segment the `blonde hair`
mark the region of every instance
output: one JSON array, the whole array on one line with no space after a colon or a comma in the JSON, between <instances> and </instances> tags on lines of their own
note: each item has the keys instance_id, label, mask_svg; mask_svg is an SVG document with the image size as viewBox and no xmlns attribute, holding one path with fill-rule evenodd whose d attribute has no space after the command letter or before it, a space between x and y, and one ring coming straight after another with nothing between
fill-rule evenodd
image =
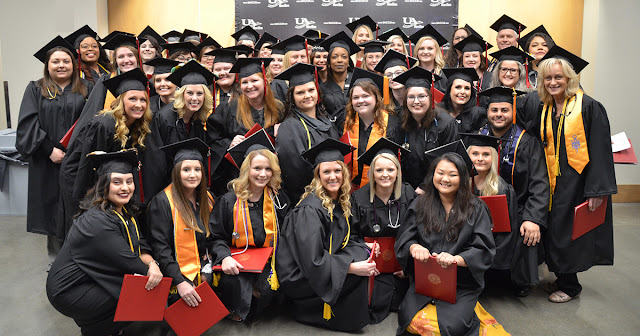
<instances>
[{"instance_id":1,"label":"blonde hair","mask_svg":"<svg viewBox=\"0 0 640 336\"><path fill-rule=\"evenodd\" d=\"M177 211L187 226L196 231L202 233L202 231L195 223L195 214L186 195L185 189L181 181L181 172L183 161L179 161L174 167L171 172L172 182L171 194ZM210 235L209 223L210 211L208 206L210 201L207 189L207 173L203 166L202 162L198 159L202 173L202 178L200 184L196 190L195 195L200 205L199 217L202 221L207 237Z\"/></svg>"},{"instance_id":2,"label":"blonde hair","mask_svg":"<svg viewBox=\"0 0 640 336\"><path fill-rule=\"evenodd\" d=\"M279 100L275 99L269 83L265 82L261 75L260 77L264 84L265 95L263 99L264 117L264 128L268 128L272 127L279 122L280 116L284 106ZM237 103L236 120L239 125L243 125L247 129L249 129L255 125L256 121L254 121L251 111L251 106L248 99L245 94L241 94L237 99Z\"/></svg>"},{"instance_id":3,"label":"blonde hair","mask_svg":"<svg viewBox=\"0 0 640 336\"><path fill-rule=\"evenodd\" d=\"M480 193L480 196L488 196L497 195L499 191L499 184L500 176L498 170L498 164L499 159L498 154L495 148L490 147L491 157L491 166L484 183L484 187ZM467 148L467 153L471 154L472 147L480 147L472 145Z\"/></svg>"},{"instance_id":4,"label":"blonde hair","mask_svg":"<svg viewBox=\"0 0 640 336\"><path fill-rule=\"evenodd\" d=\"M362 26L357 27L352 36L352 40L356 43L357 34L360 29L364 28L369 34L370 38L369 40L374 40L375 36L373 32L369 26L365 25L360 25ZM352 60L354 65L357 63L357 56L359 52L364 50L360 49L358 53L354 53L351 57Z\"/></svg>"},{"instance_id":5,"label":"blonde hair","mask_svg":"<svg viewBox=\"0 0 640 336\"><path fill-rule=\"evenodd\" d=\"M278 157L273 153L267 149L259 149L250 152L244 160L240 168L239 177L232 180L228 183L228 189L233 190L237 198L243 201L249 199L252 195L250 188L249 174L251 167L251 162L255 157L260 156L267 158L272 172L272 176L267 186L271 189L274 194L278 194L282 180Z\"/></svg>"},{"instance_id":6,"label":"blonde hair","mask_svg":"<svg viewBox=\"0 0 640 336\"><path fill-rule=\"evenodd\" d=\"M304 50L290 50L285 53L283 58L283 62L282 71L283 72L288 69L293 65L290 60L292 52L301 52ZM304 63L309 63L309 58L310 58L309 54L306 49L304 51L307 56L307 62Z\"/></svg>"},{"instance_id":7,"label":"blonde hair","mask_svg":"<svg viewBox=\"0 0 640 336\"><path fill-rule=\"evenodd\" d=\"M551 73L553 65L560 64L562 69L563 74L568 80L567 87L564 93L565 99L575 96L579 89L580 89L578 76L569 62L561 58L550 58L543 61L538 64L537 90L541 101L546 104L550 105L554 103L554 98L549 94L544 85L544 78Z\"/></svg>"},{"instance_id":8,"label":"blonde hair","mask_svg":"<svg viewBox=\"0 0 640 336\"><path fill-rule=\"evenodd\" d=\"M394 185L393 191L396 200L399 200L401 196L402 184L402 175L400 163L396 156L386 152L382 152L374 157L371 163L370 168L368 171L368 176L370 183L370 202L373 203L374 201L376 183L374 178L375 164L379 158L384 158L392 161L396 168L397 173L396 178Z\"/></svg>"},{"instance_id":9,"label":"blonde hair","mask_svg":"<svg viewBox=\"0 0 640 336\"><path fill-rule=\"evenodd\" d=\"M441 72L445 65L445 60L439 45L437 41L433 37L429 36L424 36L418 40L418 41L415 45L413 54L416 55L418 54L418 51L422 44L427 40L432 40L435 45L436 52L434 59L434 73L437 74ZM421 62L419 62L414 66L419 66Z\"/></svg>"},{"instance_id":10,"label":"blonde hair","mask_svg":"<svg viewBox=\"0 0 640 336\"><path fill-rule=\"evenodd\" d=\"M195 84L201 86L205 94L204 95L205 99L203 104L201 108L192 116L204 123L205 123L209 114L213 107L213 98L211 92L206 85L202 84ZM179 119L183 118L185 113L185 109L184 92L186 91L187 85L177 88L174 94L173 108L178 115Z\"/></svg>"},{"instance_id":11,"label":"blonde hair","mask_svg":"<svg viewBox=\"0 0 640 336\"><path fill-rule=\"evenodd\" d=\"M394 39L399 38L402 42L402 49L403 49L402 53L406 55L408 55L408 51L405 43L403 38L399 35L391 35L387 40L387 41L392 43L392 44L387 45L385 48L385 51L389 51L387 50L391 49L391 45L393 44L393 41Z\"/></svg>"},{"instance_id":12,"label":"blonde hair","mask_svg":"<svg viewBox=\"0 0 640 336\"><path fill-rule=\"evenodd\" d=\"M298 203L299 204L308 196L313 193L321 200L323 208L327 210L330 216L332 216L334 207L333 199L327 194L326 190L322 185L319 174L320 164L318 164L314 169L314 177L310 184L305 187L305 191ZM350 199L351 187L349 169L343 161L335 161L342 167L342 185L340 188L338 199L345 218L351 217L351 203Z\"/></svg>"},{"instance_id":13,"label":"blonde hair","mask_svg":"<svg viewBox=\"0 0 640 336\"><path fill-rule=\"evenodd\" d=\"M126 149L126 144L130 133L132 140L132 147L138 146L141 148L145 148L144 141L147 135L151 133L149 125L151 121L152 117L148 95L145 93L146 102L147 102L143 117L134 121L130 128L126 124L126 120L127 120L124 107L124 95L130 91L126 91L118 96L112 103L110 110L103 110L98 113L112 115L116 122L114 140L120 140L122 149Z\"/></svg>"}]
</instances>

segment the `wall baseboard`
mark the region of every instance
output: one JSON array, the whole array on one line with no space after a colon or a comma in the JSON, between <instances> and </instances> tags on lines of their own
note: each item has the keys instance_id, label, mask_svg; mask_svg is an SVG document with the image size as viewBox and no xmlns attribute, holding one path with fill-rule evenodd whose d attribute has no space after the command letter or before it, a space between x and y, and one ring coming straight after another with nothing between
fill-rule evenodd
<instances>
[{"instance_id":1,"label":"wall baseboard","mask_svg":"<svg viewBox=\"0 0 640 336\"><path fill-rule=\"evenodd\" d=\"M615 203L636 203L640 202L640 185L617 185L618 193L612 196L612 201Z\"/></svg>"}]
</instances>

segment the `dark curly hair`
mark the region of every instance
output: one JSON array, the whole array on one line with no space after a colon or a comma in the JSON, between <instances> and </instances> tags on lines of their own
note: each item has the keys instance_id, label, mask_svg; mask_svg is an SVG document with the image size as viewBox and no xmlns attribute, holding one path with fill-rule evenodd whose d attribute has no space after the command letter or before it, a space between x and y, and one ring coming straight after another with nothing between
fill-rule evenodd
<instances>
[{"instance_id":1,"label":"dark curly hair","mask_svg":"<svg viewBox=\"0 0 640 336\"><path fill-rule=\"evenodd\" d=\"M79 206L80 210L74 217L74 219L78 217L86 211L94 207L97 207L104 212L108 212L113 208L113 204L107 199L111 180L111 174L107 173L100 176L94 186L88 190L84 198L80 202ZM138 208L135 204L134 197L130 199L129 203L124 206L130 214L134 215L138 213Z\"/></svg>"}]
</instances>

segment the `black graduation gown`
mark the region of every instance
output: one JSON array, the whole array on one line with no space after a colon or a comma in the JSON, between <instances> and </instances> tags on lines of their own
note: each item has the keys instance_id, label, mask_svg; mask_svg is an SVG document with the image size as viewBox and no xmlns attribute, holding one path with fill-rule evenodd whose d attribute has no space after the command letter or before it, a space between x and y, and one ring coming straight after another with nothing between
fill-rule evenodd
<instances>
[{"instance_id":1,"label":"black graduation gown","mask_svg":"<svg viewBox=\"0 0 640 336\"><path fill-rule=\"evenodd\" d=\"M297 204L304 191L304 188L310 183L313 178L313 166L300 156L301 153L328 138L339 139L339 133L334 124L329 121L327 117L319 116L317 120L308 117L295 108L292 115L281 123L276 140L276 150L280 159L280 164L282 175L282 187L293 205ZM300 119L305 121L307 127L306 129Z\"/></svg>"},{"instance_id":2,"label":"black graduation gown","mask_svg":"<svg viewBox=\"0 0 640 336\"><path fill-rule=\"evenodd\" d=\"M260 292L260 298L257 302L256 315L265 309L277 296L277 292L272 290L267 280L271 272L271 263L267 262L261 274L249 273L242 272L237 275L227 275L219 272L221 277L216 291L221 300L230 311L235 311L244 321L249 313L252 301L252 292L255 285ZM229 247L232 246L232 235L235 229L233 210L237 198L233 191L229 191L218 199L210 218L210 226L212 233L211 251L214 265L220 265L223 259L231 255ZM266 232L264 228L263 211L264 198L262 197L258 203L249 203L249 212L255 247L265 247ZM274 198L278 227L278 231L291 205L286 195L282 193Z\"/></svg>"},{"instance_id":3,"label":"black graduation gown","mask_svg":"<svg viewBox=\"0 0 640 336\"><path fill-rule=\"evenodd\" d=\"M481 127L487 123L487 113L485 108L478 106L473 106L469 109L465 109L459 114L455 118L458 128L458 133L474 133L478 131Z\"/></svg>"},{"instance_id":4,"label":"black graduation gown","mask_svg":"<svg viewBox=\"0 0 640 336\"><path fill-rule=\"evenodd\" d=\"M346 77L344 89L343 89L335 82L329 79L324 82L320 82L319 86L323 96L323 103L330 118L333 121L342 119L343 121L346 113L345 110L348 99L349 85L351 79L352 73L348 72ZM341 125L336 125L340 128L341 128Z\"/></svg>"},{"instance_id":5,"label":"black graduation gown","mask_svg":"<svg viewBox=\"0 0 640 336\"><path fill-rule=\"evenodd\" d=\"M557 177L546 234L544 241L546 260L550 271L561 273L573 273L585 271L595 265L613 265L614 250L613 243L613 228L611 195L617 193L617 188L610 139L610 126L605 108L591 97L584 95L582 105L582 115L590 161L583 170L582 174L578 174L568 163L565 147L564 132L560 141L560 168L561 176ZM571 241L574 207L584 202L588 197L608 196L608 201L605 222L598 227L573 241ZM557 124L554 117L553 132L555 138L557 130Z\"/></svg>"},{"instance_id":6,"label":"black graduation gown","mask_svg":"<svg viewBox=\"0 0 640 336\"><path fill-rule=\"evenodd\" d=\"M160 95L155 95L150 97L150 108L153 115L154 115L161 109L165 106L167 105L161 99Z\"/></svg>"},{"instance_id":7,"label":"black graduation gown","mask_svg":"<svg viewBox=\"0 0 640 336\"><path fill-rule=\"evenodd\" d=\"M58 88L59 92L54 99L44 98L37 81L31 81L26 88L20 108L19 117L16 133L16 148L22 156L27 159L29 163L28 182L27 231L41 234L56 235L56 219L58 215L60 189L59 184L59 176L60 164L53 163L49 158L54 147L65 151L65 149L59 142L81 113L86 100L80 94L71 92L71 85L67 86L65 92Z\"/></svg>"},{"instance_id":8,"label":"black graduation gown","mask_svg":"<svg viewBox=\"0 0 640 336\"><path fill-rule=\"evenodd\" d=\"M402 219L415 196L414 189L407 183L403 183L399 201L393 195L385 205L380 198L374 195L374 203L370 203L370 183L352 193L352 208L353 216L352 235L362 240L366 237L396 237L399 227L403 225ZM409 283L408 278L402 279L391 274L379 274L375 279L369 311L372 325L381 322L388 316L389 312L397 310L408 288ZM375 232L375 224L379 225L379 231Z\"/></svg>"},{"instance_id":9,"label":"black graduation gown","mask_svg":"<svg viewBox=\"0 0 640 336\"><path fill-rule=\"evenodd\" d=\"M143 263L138 254L138 247L145 252L150 250L144 241L136 235L136 230L132 222L127 220L129 235L121 219L110 208L106 213L98 207L93 207L77 218L68 235L66 241L54 262L48 274L46 288L48 298L54 308L63 314L72 318L82 329L82 335L107 335L122 327L113 322L124 274L147 274L148 266ZM133 246L133 253L129 244L129 236Z\"/></svg>"},{"instance_id":10,"label":"black graduation gown","mask_svg":"<svg viewBox=\"0 0 640 336\"><path fill-rule=\"evenodd\" d=\"M287 81L280 79L273 79L270 84L270 85L274 98L283 102L286 100L286 95L289 88Z\"/></svg>"},{"instance_id":11,"label":"black graduation gown","mask_svg":"<svg viewBox=\"0 0 640 336\"><path fill-rule=\"evenodd\" d=\"M517 100L517 115L516 123L524 128L538 140L541 142L539 138L540 130L540 115L543 105L538 95L537 91L530 91L523 97Z\"/></svg>"},{"instance_id":12,"label":"black graduation gown","mask_svg":"<svg viewBox=\"0 0 640 336\"><path fill-rule=\"evenodd\" d=\"M107 93L107 89L104 85L104 81L112 77L108 75L103 75L96 80L92 90L87 99L80 116L77 121L75 129L69 141L69 146L72 146L78 137L81 130L102 110L103 110Z\"/></svg>"},{"instance_id":13,"label":"black graduation gown","mask_svg":"<svg viewBox=\"0 0 640 336\"><path fill-rule=\"evenodd\" d=\"M295 207L286 218L282 226L281 236L276 257L276 268L282 291L291 301L293 314L298 321L340 331L357 331L369 324L368 303L368 277L362 277L347 273L349 267L352 262L367 260L370 252L363 243L349 240L346 246L342 248L343 241L349 230L347 221L339 204L334 202L333 222L319 198L314 194L310 194ZM328 303L332 309L333 315L328 321L323 318L324 303Z\"/></svg>"},{"instance_id":14,"label":"black graduation gown","mask_svg":"<svg viewBox=\"0 0 640 336\"><path fill-rule=\"evenodd\" d=\"M402 129L396 131L396 138L392 140L399 144L408 144L411 153L402 156L401 160L403 179L411 185L415 189L423 182L430 164L426 157L425 152L429 150L446 144L454 141L458 139L457 124L454 119L445 112L438 110L434 122L432 122L427 130L419 129L408 132Z\"/></svg>"},{"instance_id":15,"label":"black graduation gown","mask_svg":"<svg viewBox=\"0 0 640 336\"><path fill-rule=\"evenodd\" d=\"M484 203L477 199L471 204L473 211L467 221L463 225L456 241L448 241L445 236L445 230L427 235L422 228L422 224L416 222L417 207L419 203L417 198L409 208L395 247L397 258L404 271L405 275L411 275L410 286L398 312L398 324L397 335L403 334L417 312L430 303L436 305L440 332L442 336L479 335L480 322L474 311L478 298L484 287L484 273L492 264L495 253L495 245L491 231L491 219L488 209ZM457 284L456 303L452 304L415 293L414 271L413 267L414 261L408 249L413 244L420 244L431 252L439 253L446 252L452 255L460 255L469 267L457 267ZM444 209L441 208L442 218L444 218Z\"/></svg>"},{"instance_id":16,"label":"black graduation gown","mask_svg":"<svg viewBox=\"0 0 640 336\"><path fill-rule=\"evenodd\" d=\"M439 90L440 92L445 93L446 91L448 80L444 72L440 71L440 73L435 75L438 75L441 79L435 82L435 89Z\"/></svg>"}]
</instances>

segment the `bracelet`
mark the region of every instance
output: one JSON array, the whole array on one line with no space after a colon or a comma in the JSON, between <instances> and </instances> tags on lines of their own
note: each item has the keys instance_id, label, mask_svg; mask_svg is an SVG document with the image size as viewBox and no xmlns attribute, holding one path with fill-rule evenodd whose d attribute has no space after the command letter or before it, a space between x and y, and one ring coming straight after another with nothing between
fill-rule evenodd
<instances>
[{"instance_id":1,"label":"bracelet","mask_svg":"<svg viewBox=\"0 0 640 336\"><path fill-rule=\"evenodd\" d=\"M148 263L148 267L150 267L151 264L154 263L158 266L159 266L159 263L155 260L151 259L153 260Z\"/></svg>"}]
</instances>

